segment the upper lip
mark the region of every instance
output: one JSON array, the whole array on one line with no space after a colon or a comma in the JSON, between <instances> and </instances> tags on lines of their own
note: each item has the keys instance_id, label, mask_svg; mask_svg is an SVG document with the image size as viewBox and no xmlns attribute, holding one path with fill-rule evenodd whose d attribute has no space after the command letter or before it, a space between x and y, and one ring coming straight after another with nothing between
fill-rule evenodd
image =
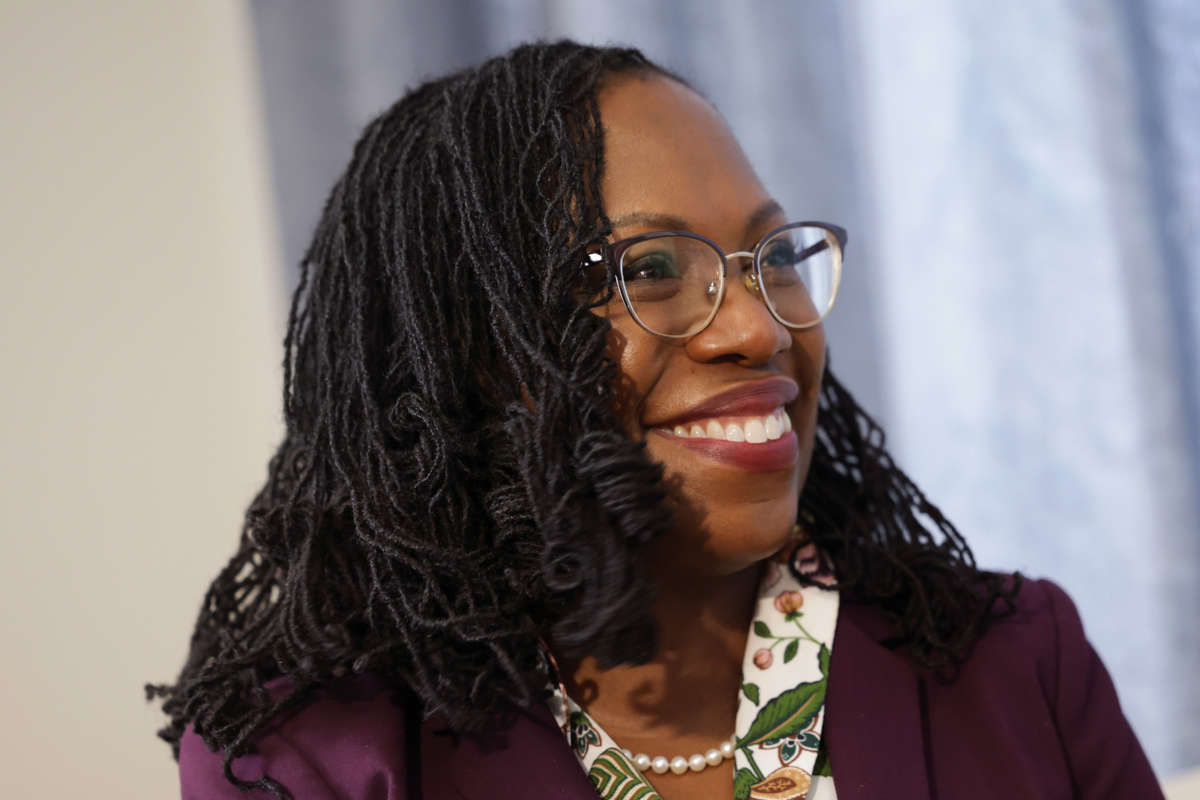
<instances>
[{"instance_id":1,"label":"upper lip","mask_svg":"<svg viewBox=\"0 0 1200 800\"><path fill-rule=\"evenodd\" d=\"M684 424L699 419L726 416L744 416L765 415L779 407L793 402L799 394L799 387L793 379L777 376L741 384L712 396L681 413L651 427L667 427Z\"/></svg>"}]
</instances>

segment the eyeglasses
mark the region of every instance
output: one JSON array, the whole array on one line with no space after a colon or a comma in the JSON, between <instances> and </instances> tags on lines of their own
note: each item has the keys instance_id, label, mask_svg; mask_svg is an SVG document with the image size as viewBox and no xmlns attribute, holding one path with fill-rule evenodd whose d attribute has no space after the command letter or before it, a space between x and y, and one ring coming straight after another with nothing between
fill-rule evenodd
<instances>
[{"instance_id":1,"label":"eyeglasses","mask_svg":"<svg viewBox=\"0 0 1200 800\"><path fill-rule=\"evenodd\" d=\"M698 334L713 321L724 297L729 259L750 259L749 269L744 269L742 279L748 290L757 293L775 319L788 328L803 329L818 325L832 309L838 290L847 235L843 228L823 222L798 222L784 225L768 233L751 251L724 252L715 242L699 234L677 231L658 231L604 244L587 254L593 265L607 264L615 275L618 291L630 315L646 331L667 338L686 338Z\"/></svg>"}]
</instances>

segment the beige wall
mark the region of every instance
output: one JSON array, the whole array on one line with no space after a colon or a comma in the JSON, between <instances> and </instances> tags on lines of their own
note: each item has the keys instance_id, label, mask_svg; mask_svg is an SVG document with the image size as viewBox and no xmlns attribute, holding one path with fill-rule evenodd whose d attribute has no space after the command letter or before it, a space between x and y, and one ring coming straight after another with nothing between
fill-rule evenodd
<instances>
[{"instance_id":1,"label":"beige wall","mask_svg":"<svg viewBox=\"0 0 1200 800\"><path fill-rule=\"evenodd\" d=\"M188 631L206 583L233 548L242 509L259 481L279 432L278 369L281 307L248 14L231 0L60 2L0 2L0 188L0 620L3 672L0 693L0 797L160 798L178 796L176 770L165 745L153 738L161 717L142 700L142 681L172 679L184 655Z\"/></svg>"}]
</instances>

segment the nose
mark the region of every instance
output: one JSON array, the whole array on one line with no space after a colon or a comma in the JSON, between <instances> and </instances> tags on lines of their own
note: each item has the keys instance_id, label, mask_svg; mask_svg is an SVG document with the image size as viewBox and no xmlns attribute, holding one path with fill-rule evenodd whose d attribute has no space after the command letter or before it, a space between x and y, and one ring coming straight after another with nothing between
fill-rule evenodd
<instances>
[{"instance_id":1,"label":"nose","mask_svg":"<svg viewBox=\"0 0 1200 800\"><path fill-rule=\"evenodd\" d=\"M753 257L750 252L727 253L728 271L722 303L709 326L688 341L687 348L691 356L700 361L730 360L749 367L764 364L777 354L788 350L792 343L790 331L775 319L767 307L749 265L745 260Z\"/></svg>"}]
</instances>

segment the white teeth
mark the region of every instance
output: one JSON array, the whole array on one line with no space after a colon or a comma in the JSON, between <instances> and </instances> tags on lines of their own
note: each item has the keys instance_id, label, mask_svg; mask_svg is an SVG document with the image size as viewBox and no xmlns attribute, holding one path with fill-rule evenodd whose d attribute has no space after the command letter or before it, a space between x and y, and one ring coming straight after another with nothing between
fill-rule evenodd
<instances>
[{"instance_id":1,"label":"white teeth","mask_svg":"<svg viewBox=\"0 0 1200 800\"><path fill-rule=\"evenodd\" d=\"M722 441L743 442L758 444L777 440L792 429L792 423L786 411L780 408L762 417L747 417L735 422L730 422L723 424L715 419L711 419L706 422L695 422L688 425L676 425L669 429L662 429L680 438L705 438Z\"/></svg>"}]
</instances>

